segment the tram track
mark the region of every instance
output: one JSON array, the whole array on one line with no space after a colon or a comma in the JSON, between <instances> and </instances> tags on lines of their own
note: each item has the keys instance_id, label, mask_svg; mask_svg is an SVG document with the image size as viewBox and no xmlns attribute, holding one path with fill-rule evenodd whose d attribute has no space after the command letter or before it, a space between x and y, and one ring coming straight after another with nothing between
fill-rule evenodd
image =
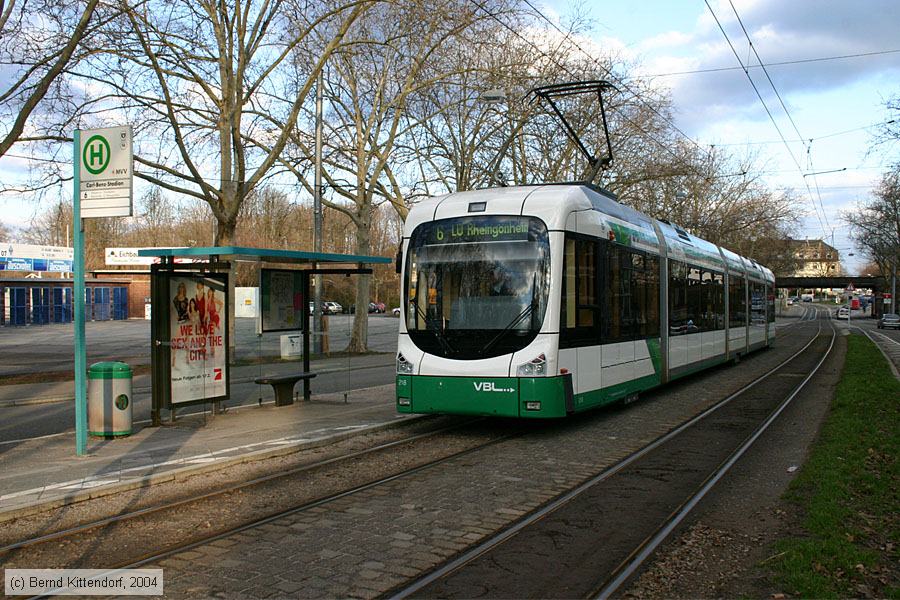
<instances>
[{"instance_id":1,"label":"tram track","mask_svg":"<svg viewBox=\"0 0 900 600\"><path fill-rule=\"evenodd\" d=\"M836 334L830 322L819 319L818 332L809 342L789 358L718 403L583 483L418 579L388 593L391 598L422 597L612 597L639 570L657 548L803 389L832 351ZM779 402L766 402L766 390L778 389ZM724 449L729 437L739 437L741 444ZM719 431L715 435L697 434L706 428Z\"/></svg>"},{"instance_id":2,"label":"tram track","mask_svg":"<svg viewBox=\"0 0 900 600\"><path fill-rule=\"evenodd\" d=\"M450 453L436 460L423 462L409 469L397 469L389 475L354 486L346 486L332 494L323 494L316 498L277 510L270 510L253 519L234 520L228 515L231 526L208 531L202 527L190 537L177 541L173 538L161 544L157 538L149 551L136 552L132 549L126 554L116 553L115 560L104 560L102 550L108 536L135 534L143 525L150 524L156 529L175 513L184 512L208 514L208 509L198 510L198 505L216 503L228 505L229 499L265 484L277 485L288 480L291 476L336 464L352 464L360 458L434 436L453 427L413 436L362 451L303 466L288 472L271 475L167 504L131 512L84 524L78 527L0 548L0 564L12 555L25 564L31 558L52 555L60 549L72 549L82 558L87 557L93 566L100 564L113 568L136 567L155 563L175 554L214 542L240 532L262 527L287 516L319 507L325 507L332 502L432 468L520 436L527 431L527 424L525 428L494 436L462 450ZM90 566L85 563L63 561L58 566ZM490 420L490 431L496 432L501 421ZM461 428L484 420L477 419L455 426ZM91 548L90 552L83 552L85 546ZM50 553L41 548L54 548Z\"/></svg>"},{"instance_id":3,"label":"tram track","mask_svg":"<svg viewBox=\"0 0 900 600\"><path fill-rule=\"evenodd\" d=\"M174 553L254 527L293 513L309 509L467 454L521 434L521 428L496 434L497 427L478 429L487 421L483 418L473 418L363 449L304 464L287 470L268 474L200 493L92 520L45 534L35 535L0 547L0 567L11 568L19 564L34 564L36 559L45 567L89 568L95 564L111 565L115 568L125 568L157 560ZM322 493L299 503L273 510L269 498L261 503L270 509L259 508L251 501L249 511L262 512L262 516L240 519L235 526L214 527L208 517L210 505L233 501L235 497L265 496L265 490L288 485L294 479L321 471L337 468L358 469L362 462L394 451L414 456L428 455L422 447L427 445L450 449L433 460L395 459L398 467L389 474L373 480L363 474L364 482L350 486L340 486L335 493ZM134 544L125 543L132 549L130 556L118 554L122 546L110 541L118 537L138 536L142 528L153 533L155 544L153 552L134 552ZM190 514L192 523L178 525L181 532L190 532L181 539L169 538L161 544L158 533L168 521L181 519ZM115 558L104 557L105 546L118 548ZM473 442L453 442L453 436L474 438ZM98 550L86 553L84 549L92 547ZM80 563L89 556L90 565ZM413 466L406 468L405 462L412 462Z\"/></svg>"}]
</instances>

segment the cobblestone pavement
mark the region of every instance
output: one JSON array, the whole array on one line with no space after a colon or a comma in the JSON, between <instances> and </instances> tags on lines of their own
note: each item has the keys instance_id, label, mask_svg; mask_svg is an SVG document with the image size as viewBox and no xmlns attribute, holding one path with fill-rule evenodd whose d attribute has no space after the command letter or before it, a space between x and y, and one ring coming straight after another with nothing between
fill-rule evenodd
<instances>
[{"instance_id":1,"label":"cobblestone pavement","mask_svg":"<svg viewBox=\"0 0 900 600\"><path fill-rule=\"evenodd\" d=\"M538 427L525 436L498 444L391 482L180 553L151 566L165 568L165 594L170 597L375 597L430 569L558 495L574 487L750 381L794 352L819 329L816 323L793 326L789 335L779 338L776 348L746 357L738 367L723 367L665 387L624 408L608 408Z\"/></svg>"}]
</instances>

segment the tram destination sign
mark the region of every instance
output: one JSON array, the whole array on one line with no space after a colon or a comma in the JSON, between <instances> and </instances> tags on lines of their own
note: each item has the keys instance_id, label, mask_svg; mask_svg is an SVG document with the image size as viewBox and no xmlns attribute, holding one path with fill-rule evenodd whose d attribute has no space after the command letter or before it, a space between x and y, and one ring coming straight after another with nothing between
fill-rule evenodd
<instances>
[{"instance_id":1,"label":"tram destination sign","mask_svg":"<svg viewBox=\"0 0 900 600\"><path fill-rule=\"evenodd\" d=\"M530 219L526 217L507 217L483 216L481 217L470 217L436 222L432 224L427 241L428 245L467 243L529 240Z\"/></svg>"},{"instance_id":2,"label":"tram destination sign","mask_svg":"<svg viewBox=\"0 0 900 600\"><path fill-rule=\"evenodd\" d=\"M78 191L82 218L129 216L133 214L132 204L133 190L133 160L132 129L130 125L81 131L79 146L76 150L79 164L79 187Z\"/></svg>"}]
</instances>

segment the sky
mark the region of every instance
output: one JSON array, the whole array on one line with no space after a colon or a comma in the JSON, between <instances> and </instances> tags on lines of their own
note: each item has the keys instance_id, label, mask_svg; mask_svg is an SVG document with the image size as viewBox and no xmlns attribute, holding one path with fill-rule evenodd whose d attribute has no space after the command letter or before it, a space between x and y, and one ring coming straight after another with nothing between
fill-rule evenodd
<instances>
[{"instance_id":1,"label":"sky","mask_svg":"<svg viewBox=\"0 0 900 600\"><path fill-rule=\"evenodd\" d=\"M773 188L793 188L807 212L797 233L799 238L823 239L838 248L850 273L860 272L864 261L847 236L847 227L838 214L868 197L889 165L900 160L900 145L872 147L877 125L890 118L884 106L886 99L900 95L900 0L863 0L859 2L813 0L709 0L712 12L703 0L643 0L627 2L607 0L579 0L578 9L589 17L593 28L582 46L616 54L637 66L631 74L650 78L653 84L669 91L675 110L674 124L697 144L724 146L741 156L749 150L759 152L759 164L766 182ZM751 69L751 75L774 120L770 118L735 56L713 17L714 12L743 64L758 64L735 14L737 12L793 121L789 119L761 69ZM21 226L28 224L35 208L8 194L0 197L0 212L5 222ZM576 6L572 0L527 0L553 22L566 17ZM0 176L9 181L27 171L27 161L15 157L16 149L0 160ZM864 56L781 65L775 63L860 55ZM730 69L702 73L674 74L708 69Z\"/></svg>"},{"instance_id":2,"label":"sky","mask_svg":"<svg viewBox=\"0 0 900 600\"><path fill-rule=\"evenodd\" d=\"M888 0L853 2L826 0L709 0L709 8L703 0L643 0L632 2L585 0L579 10L591 19L590 43L636 64L633 75L651 77L652 84L669 90L674 107L674 124L698 144L724 146L741 156L749 149L757 151L764 178L771 187L795 189L807 212L797 233L799 238L823 239L839 249L848 272L858 275L865 261L853 247L839 213L868 198L888 166L900 158L898 146L872 146L878 125L890 118L884 106L886 99L900 95L900 1ZM549 20L564 19L573 11L573 3L556 0L532 1ZM761 96L761 102L740 65L759 64L748 43L748 38L767 69L781 102L761 69L749 69ZM775 63L858 55L866 56L783 65ZM739 69L675 75L682 72L735 67ZM713 17L714 12L732 45L734 52ZM811 174L842 169L836 173Z\"/></svg>"}]
</instances>

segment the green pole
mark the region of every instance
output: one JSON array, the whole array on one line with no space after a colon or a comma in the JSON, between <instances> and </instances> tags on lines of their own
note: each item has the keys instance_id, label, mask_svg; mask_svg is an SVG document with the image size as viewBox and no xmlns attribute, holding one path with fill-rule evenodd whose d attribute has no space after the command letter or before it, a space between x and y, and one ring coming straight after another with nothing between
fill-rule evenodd
<instances>
[{"instance_id":1,"label":"green pole","mask_svg":"<svg viewBox=\"0 0 900 600\"><path fill-rule=\"evenodd\" d=\"M86 454L87 439L86 356L85 331L85 289L83 225L81 217L80 196L80 145L81 131L75 130L73 138L74 146L74 163L73 176L74 184L73 207L74 247L74 303L75 317L74 322L75 366L76 450L78 457Z\"/></svg>"}]
</instances>

